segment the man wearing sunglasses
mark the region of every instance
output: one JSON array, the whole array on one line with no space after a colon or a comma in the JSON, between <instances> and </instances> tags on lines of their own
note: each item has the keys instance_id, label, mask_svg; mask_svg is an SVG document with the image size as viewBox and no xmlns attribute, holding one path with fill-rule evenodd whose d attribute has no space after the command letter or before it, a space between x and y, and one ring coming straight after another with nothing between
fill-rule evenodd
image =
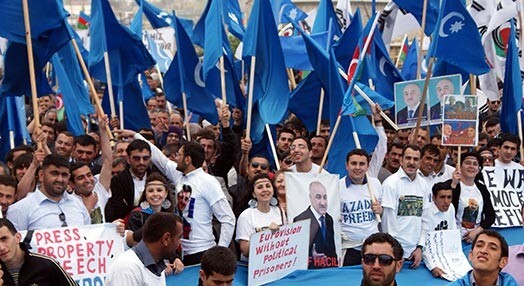
<instances>
[{"instance_id":1,"label":"man wearing sunglasses","mask_svg":"<svg viewBox=\"0 0 524 286\"><path fill-rule=\"evenodd\" d=\"M481 127L485 121L489 118L491 117L495 117L499 118L500 117L501 99L499 98L495 100L492 100L488 99L487 101L488 109L484 112L479 115L479 121Z\"/></svg>"},{"instance_id":2,"label":"man wearing sunglasses","mask_svg":"<svg viewBox=\"0 0 524 286\"><path fill-rule=\"evenodd\" d=\"M395 279L396 273L400 272L403 265L403 251L402 247L398 241L390 235L386 233L375 233L368 237L364 242L362 248L362 259L363 279L361 285L364 286L393 286L397 285Z\"/></svg>"}]
</instances>

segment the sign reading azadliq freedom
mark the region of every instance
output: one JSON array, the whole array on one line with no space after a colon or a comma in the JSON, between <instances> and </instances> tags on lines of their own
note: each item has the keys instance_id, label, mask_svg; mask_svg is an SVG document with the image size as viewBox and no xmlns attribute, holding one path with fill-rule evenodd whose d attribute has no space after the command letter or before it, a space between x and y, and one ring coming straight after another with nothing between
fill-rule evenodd
<instances>
[{"instance_id":1,"label":"sign reading azadliq freedom","mask_svg":"<svg viewBox=\"0 0 524 286\"><path fill-rule=\"evenodd\" d=\"M427 233L423 255L424 262L429 271L437 267L441 269L444 273L443 278L450 281L454 281L466 275L468 271L472 269L462 249L462 246L460 230L457 229L453 230L449 230L431 231Z\"/></svg>"},{"instance_id":2,"label":"sign reading azadliq freedom","mask_svg":"<svg viewBox=\"0 0 524 286\"><path fill-rule=\"evenodd\" d=\"M493 226L502 228L507 227L522 226L523 220L521 212L524 200L523 196L524 184L524 166L513 164L514 168L496 167L485 167L482 172L484 177L484 182L490 193L491 199L495 212L496 217Z\"/></svg>"},{"instance_id":3,"label":"sign reading azadliq freedom","mask_svg":"<svg viewBox=\"0 0 524 286\"><path fill-rule=\"evenodd\" d=\"M290 273L296 270L305 270L308 266L309 230L310 226L309 221L301 221L291 224L282 226L276 231L268 230L254 234L250 237L250 241L248 275L248 285L260 285L281 279Z\"/></svg>"},{"instance_id":4,"label":"sign reading azadliq freedom","mask_svg":"<svg viewBox=\"0 0 524 286\"><path fill-rule=\"evenodd\" d=\"M77 283L81 286L103 286L107 272L111 264L117 256L124 252L123 238L116 231L116 224L107 223L105 224L100 224L52 229L35 230L30 241L31 251L45 255L55 259L59 262L66 272L70 274ZM21 232L23 238L26 236L26 232Z\"/></svg>"}]
</instances>

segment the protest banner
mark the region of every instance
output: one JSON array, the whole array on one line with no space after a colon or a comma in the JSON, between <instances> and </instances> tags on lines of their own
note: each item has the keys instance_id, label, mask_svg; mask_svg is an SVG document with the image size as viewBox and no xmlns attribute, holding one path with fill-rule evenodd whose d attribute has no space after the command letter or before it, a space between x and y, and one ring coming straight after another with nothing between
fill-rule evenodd
<instances>
[{"instance_id":1,"label":"protest banner","mask_svg":"<svg viewBox=\"0 0 524 286\"><path fill-rule=\"evenodd\" d=\"M307 269L308 259L307 255L309 238L309 221L298 221L300 222L282 226L276 231L267 230L253 234L250 238L250 242L248 276L248 285L260 285L277 280L296 270L302 270Z\"/></svg>"},{"instance_id":2,"label":"protest banner","mask_svg":"<svg viewBox=\"0 0 524 286\"><path fill-rule=\"evenodd\" d=\"M445 273L442 277L450 281L454 281L464 276L468 271L472 269L462 249L462 246L460 230L457 229L453 230L449 230L431 231L427 233L423 255L424 262L429 270L438 267Z\"/></svg>"},{"instance_id":3,"label":"protest banner","mask_svg":"<svg viewBox=\"0 0 524 286\"><path fill-rule=\"evenodd\" d=\"M70 274L77 283L81 286L103 286L106 274L109 269L111 264L117 256L124 252L123 238L116 231L116 224L107 223L105 224L99 224L74 227L68 227L53 229L47 229L35 230L32 234L30 242L31 251L45 255L55 259L59 262L66 272ZM28 232L21 232L23 238Z\"/></svg>"},{"instance_id":4,"label":"protest banner","mask_svg":"<svg viewBox=\"0 0 524 286\"><path fill-rule=\"evenodd\" d=\"M482 172L486 186L490 193L491 201L494 207L496 218L493 227L503 227L522 226L523 220L521 210L524 203L523 193L524 185L524 167L518 164L512 164L511 167L485 167Z\"/></svg>"},{"instance_id":5,"label":"protest banner","mask_svg":"<svg viewBox=\"0 0 524 286\"><path fill-rule=\"evenodd\" d=\"M476 146L478 142L478 118L479 114L478 109L478 100L476 96L472 95L451 95L446 94L443 99L445 103L443 107L442 140L442 145L461 146Z\"/></svg>"},{"instance_id":6,"label":"protest banner","mask_svg":"<svg viewBox=\"0 0 524 286\"><path fill-rule=\"evenodd\" d=\"M309 240L309 264L308 268L324 268L341 266L342 250L340 216L340 204L339 181L338 175L326 174L286 173L286 185L287 207L289 220L294 222L298 221L305 220L310 222Z\"/></svg>"}]
</instances>

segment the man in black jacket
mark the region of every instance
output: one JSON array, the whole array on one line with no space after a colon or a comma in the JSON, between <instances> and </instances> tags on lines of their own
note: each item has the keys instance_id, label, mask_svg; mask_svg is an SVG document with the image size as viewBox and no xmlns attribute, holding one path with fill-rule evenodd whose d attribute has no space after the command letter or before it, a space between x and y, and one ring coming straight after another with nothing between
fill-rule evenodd
<instances>
[{"instance_id":1,"label":"man in black jacket","mask_svg":"<svg viewBox=\"0 0 524 286\"><path fill-rule=\"evenodd\" d=\"M6 219L0 218L0 263L3 273L2 278L4 285L78 285L56 261L46 256L29 252L23 243L20 244L21 236L10 221Z\"/></svg>"}]
</instances>

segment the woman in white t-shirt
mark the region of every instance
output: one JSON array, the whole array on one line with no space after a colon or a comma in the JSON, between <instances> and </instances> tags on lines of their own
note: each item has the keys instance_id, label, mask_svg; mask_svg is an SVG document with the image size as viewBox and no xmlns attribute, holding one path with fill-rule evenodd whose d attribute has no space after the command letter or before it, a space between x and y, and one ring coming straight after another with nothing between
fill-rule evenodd
<instances>
[{"instance_id":1,"label":"woman in white t-shirt","mask_svg":"<svg viewBox=\"0 0 524 286\"><path fill-rule=\"evenodd\" d=\"M284 222L284 215L278 205L278 200L276 199L275 188L271 180L267 174L258 174L253 179L249 187L253 198L249 203L250 207L241 213L237 221L236 236L236 240L239 244L241 252L241 260L247 261L249 254L249 246L250 236L255 233L268 229L275 230Z\"/></svg>"},{"instance_id":2,"label":"woman in white t-shirt","mask_svg":"<svg viewBox=\"0 0 524 286\"><path fill-rule=\"evenodd\" d=\"M489 192L483 182L475 179L482 167L482 160L479 154L475 152L462 153L460 168L456 168L451 181L451 185L453 189L453 193L452 202L456 211L456 220L458 228L460 228L463 239L470 244L476 236L484 229L491 227L495 220L495 212L491 201Z\"/></svg>"}]
</instances>

